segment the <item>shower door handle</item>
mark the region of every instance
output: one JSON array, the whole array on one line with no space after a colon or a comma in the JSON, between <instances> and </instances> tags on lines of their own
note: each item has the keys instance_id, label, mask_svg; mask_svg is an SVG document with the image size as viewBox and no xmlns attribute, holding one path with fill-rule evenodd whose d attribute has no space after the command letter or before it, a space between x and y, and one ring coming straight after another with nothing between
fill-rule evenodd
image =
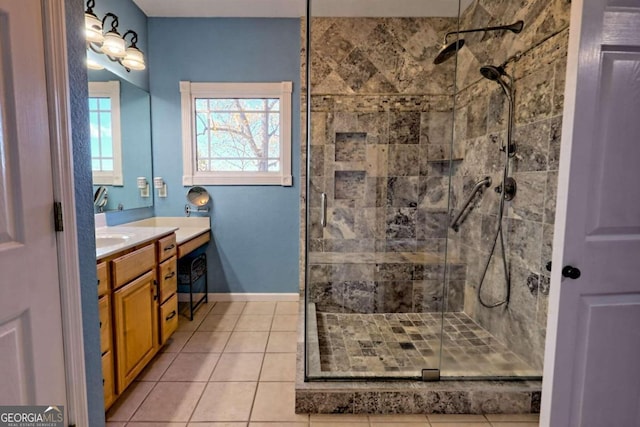
<instances>
[{"instance_id":1,"label":"shower door handle","mask_svg":"<svg viewBox=\"0 0 640 427\"><path fill-rule=\"evenodd\" d=\"M326 222L327 206L327 197L326 193L323 192L321 195L321 225L323 228L326 227L327 221Z\"/></svg>"}]
</instances>

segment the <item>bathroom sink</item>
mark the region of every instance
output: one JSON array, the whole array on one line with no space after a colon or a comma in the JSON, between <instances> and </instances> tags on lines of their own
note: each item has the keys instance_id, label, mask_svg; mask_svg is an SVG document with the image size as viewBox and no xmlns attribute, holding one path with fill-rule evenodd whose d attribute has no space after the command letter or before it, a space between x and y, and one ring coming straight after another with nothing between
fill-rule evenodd
<instances>
[{"instance_id":1,"label":"bathroom sink","mask_svg":"<svg viewBox=\"0 0 640 427\"><path fill-rule=\"evenodd\" d=\"M132 236L125 234L120 234L113 233L111 234L104 234L96 235L96 248L102 248L119 245L125 243Z\"/></svg>"}]
</instances>

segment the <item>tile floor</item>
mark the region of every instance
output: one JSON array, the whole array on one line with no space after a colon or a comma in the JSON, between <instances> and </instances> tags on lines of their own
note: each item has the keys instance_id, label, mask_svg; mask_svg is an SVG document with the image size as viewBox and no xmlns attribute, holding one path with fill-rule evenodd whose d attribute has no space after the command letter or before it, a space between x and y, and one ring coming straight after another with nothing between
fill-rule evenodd
<instances>
[{"instance_id":1,"label":"tile floor","mask_svg":"<svg viewBox=\"0 0 640 427\"><path fill-rule=\"evenodd\" d=\"M324 427L383 427L480 427L536 427L538 418L534 415L437 415L381 416L329 415L303 415L294 413L294 390L296 355L296 334L298 306L296 302L236 302L208 304L199 309L193 322L181 318L180 328L170 341L107 413L107 427L277 427Z\"/></svg>"},{"instance_id":2,"label":"tile floor","mask_svg":"<svg viewBox=\"0 0 640 427\"><path fill-rule=\"evenodd\" d=\"M391 372L418 376L423 368L440 368L442 376L469 377L533 377L542 375L463 312L426 313L347 314L343 313L317 313L317 318L321 371L338 372L347 375L354 372L376 376ZM441 365L440 358L441 333L444 334Z\"/></svg>"}]
</instances>

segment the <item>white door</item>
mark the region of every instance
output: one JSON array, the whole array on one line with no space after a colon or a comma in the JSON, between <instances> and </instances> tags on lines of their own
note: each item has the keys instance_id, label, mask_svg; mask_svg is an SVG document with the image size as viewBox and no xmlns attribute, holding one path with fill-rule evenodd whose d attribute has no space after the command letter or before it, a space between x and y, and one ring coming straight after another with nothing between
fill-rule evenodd
<instances>
[{"instance_id":1,"label":"white door","mask_svg":"<svg viewBox=\"0 0 640 427\"><path fill-rule=\"evenodd\" d=\"M556 218L552 280L544 377L541 424L553 426L602 426L629 427L640 426L640 0L573 0L572 11L565 110L558 194L558 214ZM575 271L560 271L567 266L578 268L581 273L578 279L569 278Z\"/></svg>"},{"instance_id":2,"label":"white door","mask_svg":"<svg viewBox=\"0 0 640 427\"><path fill-rule=\"evenodd\" d=\"M44 58L41 0L0 0L0 405L66 405L66 393L56 241L53 219L53 197Z\"/></svg>"}]
</instances>

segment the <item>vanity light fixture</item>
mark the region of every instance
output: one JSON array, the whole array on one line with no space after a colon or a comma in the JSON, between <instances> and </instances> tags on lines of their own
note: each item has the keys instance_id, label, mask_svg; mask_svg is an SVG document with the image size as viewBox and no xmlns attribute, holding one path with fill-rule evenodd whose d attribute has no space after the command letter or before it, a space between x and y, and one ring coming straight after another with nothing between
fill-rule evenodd
<instances>
[{"instance_id":1,"label":"vanity light fixture","mask_svg":"<svg viewBox=\"0 0 640 427\"><path fill-rule=\"evenodd\" d=\"M118 63L124 67L127 72L134 70L144 70L146 67L144 56L137 46L138 36L136 32L132 30L128 30L121 36L117 29L119 23L118 16L112 13L107 13L101 21L93 11L95 4L95 0L87 0L85 15L85 35L88 49L100 54L104 54L110 60ZM108 19L110 19L111 28L105 34L104 31ZM126 46L126 36L130 36L129 47ZM98 69L92 67L88 64L91 69Z\"/></svg>"},{"instance_id":2,"label":"vanity light fixture","mask_svg":"<svg viewBox=\"0 0 640 427\"><path fill-rule=\"evenodd\" d=\"M137 180L137 186L139 190L140 188L140 197L144 198L148 198L150 195L149 188L149 184L146 178L147 177L138 177Z\"/></svg>"},{"instance_id":3,"label":"vanity light fixture","mask_svg":"<svg viewBox=\"0 0 640 427\"><path fill-rule=\"evenodd\" d=\"M158 191L158 197L165 198L167 197L167 187L162 177L155 177L154 180L154 186Z\"/></svg>"}]
</instances>

